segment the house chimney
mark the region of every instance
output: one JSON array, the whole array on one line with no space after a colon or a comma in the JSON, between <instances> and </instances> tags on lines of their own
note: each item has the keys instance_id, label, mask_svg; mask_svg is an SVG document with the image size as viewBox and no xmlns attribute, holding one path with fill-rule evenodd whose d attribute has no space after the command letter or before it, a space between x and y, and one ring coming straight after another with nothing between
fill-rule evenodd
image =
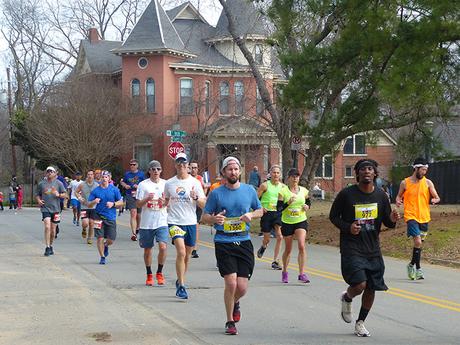
<instances>
[{"instance_id":1,"label":"house chimney","mask_svg":"<svg viewBox=\"0 0 460 345\"><path fill-rule=\"evenodd\" d=\"M97 28L93 27L88 29L88 38L91 44L92 43L97 43L100 39L100 37Z\"/></svg>"}]
</instances>

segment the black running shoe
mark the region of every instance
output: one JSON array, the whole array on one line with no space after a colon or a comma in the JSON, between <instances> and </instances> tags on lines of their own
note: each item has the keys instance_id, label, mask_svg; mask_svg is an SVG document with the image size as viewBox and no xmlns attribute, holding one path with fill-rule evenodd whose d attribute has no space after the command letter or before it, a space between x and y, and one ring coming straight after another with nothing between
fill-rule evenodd
<instances>
[{"instance_id":1,"label":"black running shoe","mask_svg":"<svg viewBox=\"0 0 460 345\"><path fill-rule=\"evenodd\" d=\"M49 249L49 255L54 255L54 251L52 246L50 246Z\"/></svg>"},{"instance_id":2,"label":"black running shoe","mask_svg":"<svg viewBox=\"0 0 460 345\"><path fill-rule=\"evenodd\" d=\"M44 256L50 256L50 248L48 247L45 248Z\"/></svg>"},{"instance_id":3,"label":"black running shoe","mask_svg":"<svg viewBox=\"0 0 460 345\"><path fill-rule=\"evenodd\" d=\"M199 258L199 256L196 250L192 250L191 255L192 258Z\"/></svg>"},{"instance_id":4,"label":"black running shoe","mask_svg":"<svg viewBox=\"0 0 460 345\"><path fill-rule=\"evenodd\" d=\"M257 256L258 258L262 258L264 253L266 249L265 247L261 246L257 252Z\"/></svg>"}]
</instances>

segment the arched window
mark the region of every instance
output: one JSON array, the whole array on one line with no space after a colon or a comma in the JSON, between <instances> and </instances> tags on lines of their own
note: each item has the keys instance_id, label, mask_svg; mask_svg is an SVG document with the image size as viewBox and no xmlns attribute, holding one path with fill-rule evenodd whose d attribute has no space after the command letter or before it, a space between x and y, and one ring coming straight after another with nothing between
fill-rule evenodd
<instances>
[{"instance_id":1,"label":"arched window","mask_svg":"<svg viewBox=\"0 0 460 345\"><path fill-rule=\"evenodd\" d=\"M226 81L224 81L220 83L220 91L219 108L220 114L224 114L226 115L230 113L229 108L229 83Z\"/></svg>"},{"instance_id":2,"label":"arched window","mask_svg":"<svg viewBox=\"0 0 460 345\"><path fill-rule=\"evenodd\" d=\"M132 110L135 112L139 112L140 110L140 81L137 79L133 79L131 83L131 88L132 106Z\"/></svg>"},{"instance_id":3,"label":"arched window","mask_svg":"<svg viewBox=\"0 0 460 345\"><path fill-rule=\"evenodd\" d=\"M146 109L148 113L154 113L155 111L155 83L153 79L149 77L146 82Z\"/></svg>"},{"instance_id":4,"label":"arched window","mask_svg":"<svg viewBox=\"0 0 460 345\"><path fill-rule=\"evenodd\" d=\"M235 107L235 114L238 115L242 115L244 112L244 85L242 81L235 81L234 86Z\"/></svg>"},{"instance_id":5,"label":"arched window","mask_svg":"<svg viewBox=\"0 0 460 345\"><path fill-rule=\"evenodd\" d=\"M180 79L180 115L192 115L193 113L193 80L191 79L187 79L183 78L185 79Z\"/></svg>"}]
</instances>

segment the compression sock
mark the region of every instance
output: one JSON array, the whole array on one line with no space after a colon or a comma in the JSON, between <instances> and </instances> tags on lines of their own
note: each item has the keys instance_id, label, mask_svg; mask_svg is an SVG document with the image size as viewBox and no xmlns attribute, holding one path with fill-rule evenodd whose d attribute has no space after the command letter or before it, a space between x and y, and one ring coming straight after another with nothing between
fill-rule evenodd
<instances>
[{"instance_id":1,"label":"compression sock","mask_svg":"<svg viewBox=\"0 0 460 345\"><path fill-rule=\"evenodd\" d=\"M146 266L146 270L147 274L152 274L151 266Z\"/></svg>"},{"instance_id":2,"label":"compression sock","mask_svg":"<svg viewBox=\"0 0 460 345\"><path fill-rule=\"evenodd\" d=\"M369 312L369 310L362 307L361 307L358 318L358 322L360 320L365 321L365 319L366 319Z\"/></svg>"},{"instance_id":3,"label":"compression sock","mask_svg":"<svg viewBox=\"0 0 460 345\"><path fill-rule=\"evenodd\" d=\"M157 272L155 273L162 273L163 265L162 264L158 264Z\"/></svg>"},{"instance_id":4,"label":"compression sock","mask_svg":"<svg viewBox=\"0 0 460 345\"><path fill-rule=\"evenodd\" d=\"M421 250L423 249L419 248L414 248L415 260L416 269L420 269L421 254Z\"/></svg>"}]
</instances>

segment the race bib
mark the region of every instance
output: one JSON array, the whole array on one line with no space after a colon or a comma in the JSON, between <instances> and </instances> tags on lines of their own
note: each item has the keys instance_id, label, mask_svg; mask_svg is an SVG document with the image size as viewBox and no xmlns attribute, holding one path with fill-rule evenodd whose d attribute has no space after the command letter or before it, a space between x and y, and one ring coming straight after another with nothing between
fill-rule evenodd
<instances>
[{"instance_id":1,"label":"race bib","mask_svg":"<svg viewBox=\"0 0 460 345\"><path fill-rule=\"evenodd\" d=\"M103 224L102 220L95 220L94 223L94 229L101 229L102 227L102 222Z\"/></svg>"},{"instance_id":2,"label":"race bib","mask_svg":"<svg viewBox=\"0 0 460 345\"><path fill-rule=\"evenodd\" d=\"M276 211L277 207L277 204L275 203L270 203L269 206L269 210L272 211Z\"/></svg>"},{"instance_id":3,"label":"race bib","mask_svg":"<svg viewBox=\"0 0 460 345\"><path fill-rule=\"evenodd\" d=\"M81 212L81 217L82 219L87 217L87 212L88 211L84 210L82 211Z\"/></svg>"},{"instance_id":4,"label":"race bib","mask_svg":"<svg viewBox=\"0 0 460 345\"><path fill-rule=\"evenodd\" d=\"M301 214L301 209L288 209L288 215L291 217L299 217Z\"/></svg>"},{"instance_id":5,"label":"race bib","mask_svg":"<svg viewBox=\"0 0 460 345\"><path fill-rule=\"evenodd\" d=\"M226 218L224 222L224 232L231 233L242 232L246 231L246 223L238 218Z\"/></svg>"},{"instance_id":6,"label":"race bib","mask_svg":"<svg viewBox=\"0 0 460 345\"><path fill-rule=\"evenodd\" d=\"M174 225L169 228L169 231L171 238L174 238L178 236L182 236L181 237L185 236L186 232L178 226Z\"/></svg>"},{"instance_id":7,"label":"race bib","mask_svg":"<svg viewBox=\"0 0 460 345\"><path fill-rule=\"evenodd\" d=\"M162 208L162 203L159 199L155 199L153 200L148 200L146 206L148 209L153 210L158 210Z\"/></svg>"},{"instance_id":8,"label":"race bib","mask_svg":"<svg viewBox=\"0 0 460 345\"><path fill-rule=\"evenodd\" d=\"M369 204L359 204L354 206L355 208L355 220L372 220L377 218L378 216L378 204L376 203L373 203Z\"/></svg>"},{"instance_id":9,"label":"race bib","mask_svg":"<svg viewBox=\"0 0 460 345\"><path fill-rule=\"evenodd\" d=\"M61 220L61 216L60 213L56 213L55 215L54 213L53 220L55 222L59 222Z\"/></svg>"}]
</instances>

